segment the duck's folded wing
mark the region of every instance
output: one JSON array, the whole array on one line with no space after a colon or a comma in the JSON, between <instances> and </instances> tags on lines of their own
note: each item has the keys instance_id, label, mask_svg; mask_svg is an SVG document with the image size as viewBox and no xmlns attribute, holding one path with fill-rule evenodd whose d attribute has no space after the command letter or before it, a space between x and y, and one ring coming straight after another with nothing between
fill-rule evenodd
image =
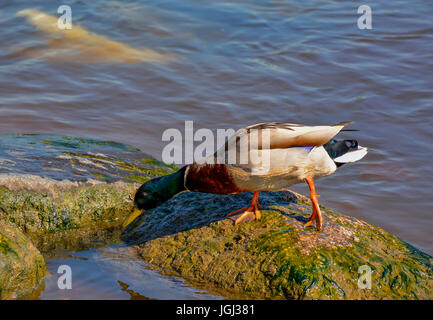
<instances>
[{"instance_id":1,"label":"duck's folded wing","mask_svg":"<svg viewBox=\"0 0 433 320\"><path fill-rule=\"evenodd\" d=\"M308 153L313 147L320 146L328 142L346 126L354 122L342 122L328 126L307 126L296 124L273 122L268 122L250 126L239 130L232 136L211 156L203 161L215 161L218 163L238 163L241 156L249 157L250 153L260 150L268 150L285 149L295 147L312 147L305 150Z\"/></svg>"},{"instance_id":2,"label":"duck's folded wing","mask_svg":"<svg viewBox=\"0 0 433 320\"><path fill-rule=\"evenodd\" d=\"M306 126L295 124L272 122L258 124L247 127L238 131L233 138L239 143L245 135L248 135L249 144L254 140L258 149L268 149L309 146L320 146L328 142L346 126L353 123L353 121L349 122L342 122L327 126Z\"/></svg>"}]
</instances>

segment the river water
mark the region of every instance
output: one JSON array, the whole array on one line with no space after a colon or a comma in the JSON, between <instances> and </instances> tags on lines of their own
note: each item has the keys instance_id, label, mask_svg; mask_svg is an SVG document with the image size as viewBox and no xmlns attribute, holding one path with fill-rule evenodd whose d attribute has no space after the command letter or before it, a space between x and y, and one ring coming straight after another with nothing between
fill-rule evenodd
<instances>
[{"instance_id":1,"label":"river water","mask_svg":"<svg viewBox=\"0 0 433 320\"><path fill-rule=\"evenodd\" d=\"M183 133L185 120L193 120L195 129L237 128L265 121L278 121L316 125L351 120L357 121L352 127L361 131L342 133L341 137L358 139L361 145L369 147L372 151L359 163L342 167L337 173L318 182L317 186L322 204L377 225L433 255L432 218L433 160L433 1L375 1L372 5L372 29L357 29L359 2L343 1L282 1L247 0L243 1L174 0L156 1L69 1L72 11L72 29L70 35L44 27L53 17L57 18L58 1L10 1L0 0L0 133L47 133L94 137L131 144L159 159L166 144L160 137L167 128L179 128ZM294 186L297 192L308 193L307 186Z\"/></svg>"},{"instance_id":2,"label":"river water","mask_svg":"<svg viewBox=\"0 0 433 320\"><path fill-rule=\"evenodd\" d=\"M68 300L72 299L89 300L147 300L151 299L214 300L224 299L224 297L211 294L204 290L191 287L182 278L171 276L165 276L150 268L137 254L134 248L117 243L100 247L91 248L77 252L67 252L47 259L47 266L48 274L41 283L27 299L56 300ZM70 283L65 276L67 271L61 266L70 266Z\"/></svg>"}]
</instances>

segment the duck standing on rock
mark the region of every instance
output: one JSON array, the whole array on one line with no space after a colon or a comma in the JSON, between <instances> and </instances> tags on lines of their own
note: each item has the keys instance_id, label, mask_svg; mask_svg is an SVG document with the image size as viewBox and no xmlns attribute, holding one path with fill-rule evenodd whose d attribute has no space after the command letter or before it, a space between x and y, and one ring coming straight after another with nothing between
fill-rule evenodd
<instances>
[{"instance_id":1,"label":"duck standing on rock","mask_svg":"<svg viewBox=\"0 0 433 320\"><path fill-rule=\"evenodd\" d=\"M322 226L322 217L314 184L315 179L333 174L341 164L358 161L367 154L367 148L359 146L357 140L337 140L333 138L341 131L352 131L342 129L354 121L350 122L342 122L327 126L308 126L297 124L270 122L256 124L239 130L213 155L193 164L185 166L173 174L153 179L145 183L137 190L134 201L135 211L124 221L124 227L131 223L143 210L155 208L180 192L189 191L219 194L234 194L242 192L254 192L250 206L231 212L228 216L241 212L232 218L236 224L246 220L260 218L259 192L277 190L305 181L309 186L313 212L305 226L310 226L315 220L318 231Z\"/></svg>"}]
</instances>

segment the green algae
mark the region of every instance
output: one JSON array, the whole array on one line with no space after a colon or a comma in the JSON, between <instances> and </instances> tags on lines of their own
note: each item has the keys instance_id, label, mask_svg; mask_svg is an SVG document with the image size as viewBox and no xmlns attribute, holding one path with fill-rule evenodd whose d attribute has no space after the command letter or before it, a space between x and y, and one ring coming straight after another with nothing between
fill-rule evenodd
<instances>
[{"instance_id":1,"label":"green algae","mask_svg":"<svg viewBox=\"0 0 433 320\"><path fill-rule=\"evenodd\" d=\"M92 177L93 176L101 180L108 182L113 182L113 178L107 175L99 173L92 173Z\"/></svg>"},{"instance_id":2,"label":"green algae","mask_svg":"<svg viewBox=\"0 0 433 320\"><path fill-rule=\"evenodd\" d=\"M130 174L125 176L128 180L137 182L142 183L144 183L152 179L151 177L146 177L138 175Z\"/></svg>"},{"instance_id":3,"label":"green algae","mask_svg":"<svg viewBox=\"0 0 433 320\"><path fill-rule=\"evenodd\" d=\"M150 165L160 167L168 167L174 170L178 170L179 169L176 165L172 164L167 164L163 162L153 158L142 158L140 162L145 165Z\"/></svg>"},{"instance_id":4,"label":"green algae","mask_svg":"<svg viewBox=\"0 0 433 320\"><path fill-rule=\"evenodd\" d=\"M150 168L145 168L125 162L125 161L117 159L113 161L118 164L118 168L119 168L126 171L135 171L149 175L154 177L158 177L172 173L176 171L174 168L167 165L163 166L165 167L156 166L153 163L154 167Z\"/></svg>"},{"instance_id":5,"label":"green algae","mask_svg":"<svg viewBox=\"0 0 433 320\"><path fill-rule=\"evenodd\" d=\"M0 253L7 254L7 253L11 253L17 256L17 253L9 244L6 237L2 234L0 232Z\"/></svg>"},{"instance_id":6,"label":"green algae","mask_svg":"<svg viewBox=\"0 0 433 320\"><path fill-rule=\"evenodd\" d=\"M19 134L18 136L24 137L27 136L44 137L47 139L41 140L41 143L58 147L62 147L74 149L81 149L92 145L106 147L110 147L122 150L127 150L140 152L139 148L134 148L127 145L111 141L107 141L90 138L85 138L51 135L27 134Z\"/></svg>"},{"instance_id":7,"label":"green algae","mask_svg":"<svg viewBox=\"0 0 433 320\"><path fill-rule=\"evenodd\" d=\"M112 158L99 155L87 154L83 154L71 152L63 152L63 154L74 157L83 158L94 160L98 160L112 163L116 165L117 169L128 172L125 174L118 174L121 176L129 180L129 181L142 182L148 181L150 178L163 176L175 172L178 168L174 165L165 164L155 159L149 158L144 158L140 160L140 164L145 165L144 167L127 162L123 160L117 159Z\"/></svg>"}]
</instances>

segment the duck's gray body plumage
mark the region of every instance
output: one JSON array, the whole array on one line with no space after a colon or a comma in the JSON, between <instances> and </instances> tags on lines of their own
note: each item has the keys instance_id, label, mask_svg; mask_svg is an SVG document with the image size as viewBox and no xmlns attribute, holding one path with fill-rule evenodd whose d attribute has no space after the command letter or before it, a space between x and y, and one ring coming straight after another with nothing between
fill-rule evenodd
<instances>
[{"instance_id":1,"label":"duck's gray body plumage","mask_svg":"<svg viewBox=\"0 0 433 320\"><path fill-rule=\"evenodd\" d=\"M281 189L304 181L307 176L315 179L329 175L336 171L337 166L323 146L344 128L349 122L340 123L328 126L305 126L297 124L270 122L253 125L239 130L213 155L191 165L187 169L185 175L185 186L188 190L192 184L189 180L204 180L199 185L205 185L212 175L212 168L216 168L220 172L220 165L224 165L226 172L226 177L221 179L221 172L217 182L222 185L216 188L221 191L215 193L223 193L224 185L235 185L238 190L228 190L224 193L234 193L248 191L267 191ZM192 191L201 191L193 186ZM201 192L213 192L208 189Z\"/></svg>"}]
</instances>

